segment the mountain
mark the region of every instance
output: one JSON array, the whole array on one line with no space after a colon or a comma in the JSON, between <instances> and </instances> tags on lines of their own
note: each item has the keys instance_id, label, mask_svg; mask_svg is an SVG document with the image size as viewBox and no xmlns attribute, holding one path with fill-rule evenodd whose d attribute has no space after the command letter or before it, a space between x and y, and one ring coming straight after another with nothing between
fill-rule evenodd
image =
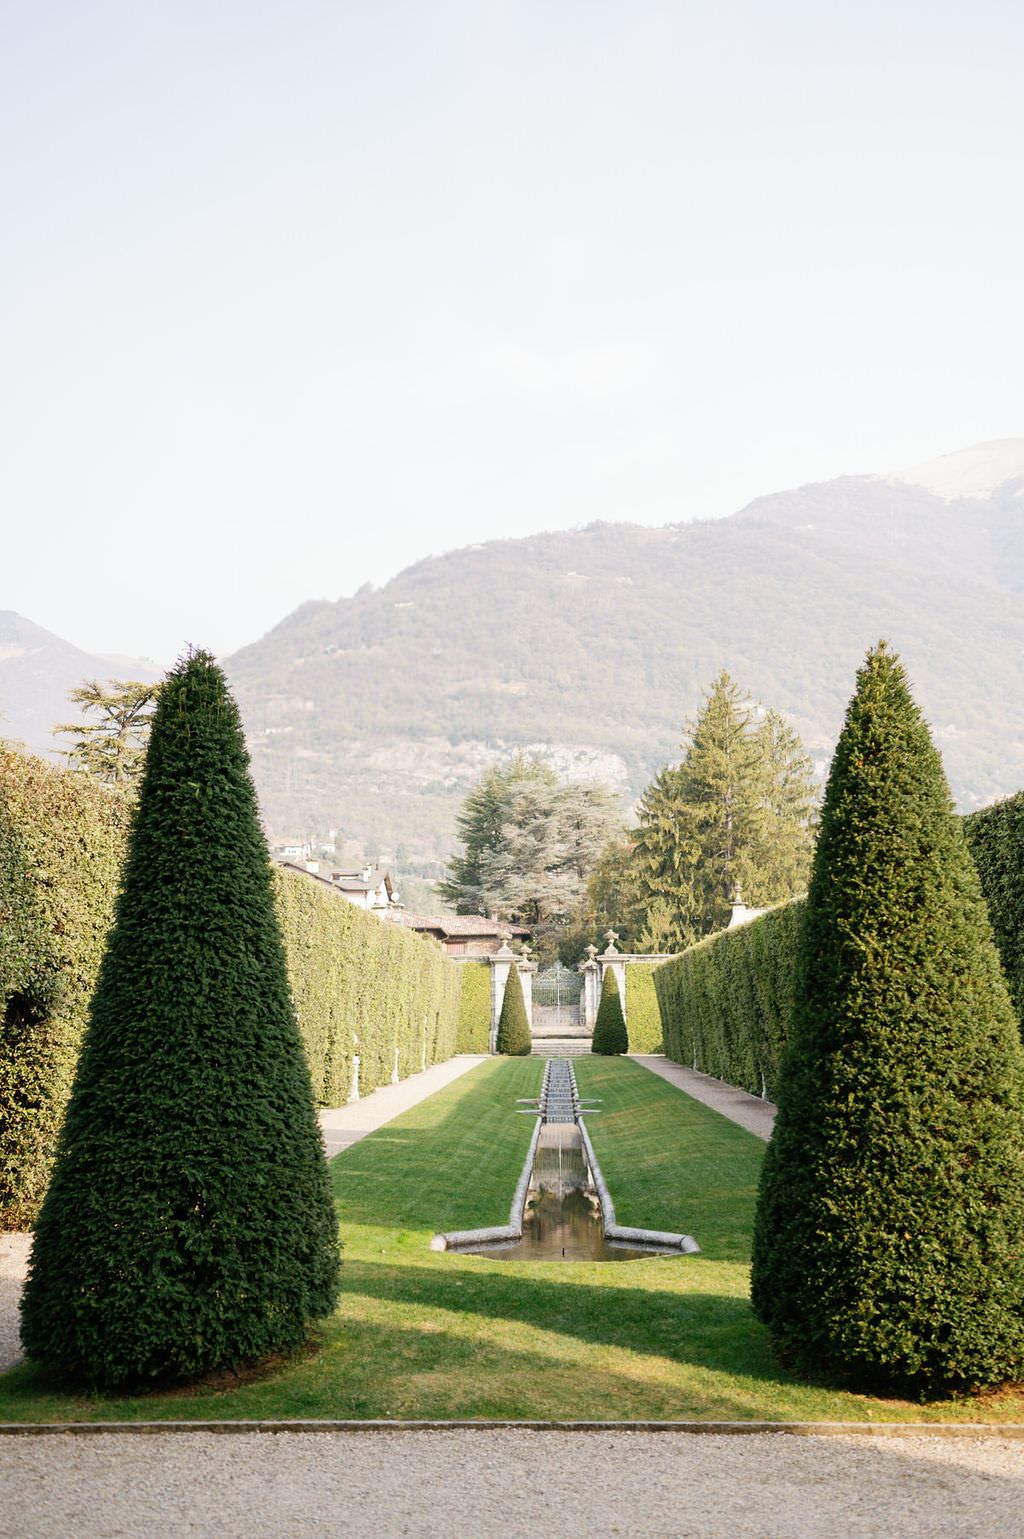
<instances>
[{"instance_id":1,"label":"mountain","mask_svg":"<svg viewBox=\"0 0 1024 1539\"><path fill-rule=\"evenodd\" d=\"M68 692L80 685L85 678L105 679L113 677L151 682L161 677L162 671L151 663L137 659L88 653L12 611L0 611L0 735L22 743L37 754L54 757L68 740L54 738L52 728L57 722L75 720L79 712L68 700Z\"/></svg>"},{"instance_id":2,"label":"mountain","mask_svg":"<svg viewBox=\"0 0 1024 1539\"><path fill-rule=\"evenodd\" d=\"M901 655L938 740L958 803L969 808L1024 786L1024 602L1024 438L968 449L909 471L841 478L763 497L727 519L654 528L608 524L469 547L419 562L385 585L336 602L309 602L225 663L244 716L265 816L272 834L292 838L338 828L345 850L395 859L405 875L430 875L454 845L454 814L484 766L517 744L545 749L563 771L610 780L630 799L662 764L678 756L681 727L722 665L750 692L788 717L824 770L866 649L885 635Z\"/></svg>"}]
</instances>

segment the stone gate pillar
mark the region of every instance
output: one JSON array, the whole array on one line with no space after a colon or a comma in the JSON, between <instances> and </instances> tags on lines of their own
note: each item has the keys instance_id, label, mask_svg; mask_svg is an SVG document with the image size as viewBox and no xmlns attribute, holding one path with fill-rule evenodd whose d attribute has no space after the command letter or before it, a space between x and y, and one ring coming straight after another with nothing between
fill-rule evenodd
<instances>
[{"instance_id":1,"label":"stone gate pillar","mask_svg":"<svg viewBox=\"0 0 1024 1539\"><path fill-rule=\"evenodd\" d=\"M533 1021L533 1006L532 991L533 975L538 971L538 964L530 960L528 954L528 949L524 943L521 949L521 956L517 963L528 1025L532 1033Z\"/></svg>"},{"instance_id":2,"label":"stone gate pillar","mask_svg":"<svg viewBox=\"0 0 1024 1539\"><path fill-rule=\"evenodd\" d=\"M489 1037L489 1053L495 1053L497 1028L504 996L505 988L510 968L517 961L506 941L497 953L490 955L488 959L491 966L491 1017Z\"/></svg>"},{"instance_id":3,"label":"stone gate pillar","mask_svg":"<svg viewBox=\"0 0 1024 1539\"><path fill-rule=\"evenodd\" d=\"M593 1031L599 1003L603 971L596 960L597 952L595 946L590 945L586 948L587 960L579 965L579 970L583 975L584 980L582 1005L583 1009L583 1023L589 1031Z\"/></svg>"},{"instance_id":4,"label":"stone gate pillar","mask_svg":"<svg viewBox=\"0 0 1024 1539\"><path fill-rule=\"evenodd\" d=\"M601 985L603 989L605 971L611 967L616 977L624 1022L626 1018L626 959L617 949L615 945L618 936L616 932L608 931L605 936L608 942L606 950L597 959L601 968Z\"/></svg>"}]
</instances>

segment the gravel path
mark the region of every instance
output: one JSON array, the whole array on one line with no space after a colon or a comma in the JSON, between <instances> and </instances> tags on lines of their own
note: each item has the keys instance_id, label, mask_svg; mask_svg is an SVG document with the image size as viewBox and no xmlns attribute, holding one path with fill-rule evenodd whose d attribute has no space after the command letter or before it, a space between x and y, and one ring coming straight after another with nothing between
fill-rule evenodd
<instances>
[{"instance_id":1,"label":"gravel path","mask_svg":"<svg viewBox=\"0 0 1024 1539\"><path fill-rule=\"evenodd\" d=\"M675 1539L949 1539L1019 1539L1024 1527L1024 1442L995 1437L945 1439L922 1436L894 1439L625 1432L460 1431L155 1436L123 1434L0 1437L0 1535L12 1539L309 1539L343 1535L366 1539L432 1535L442 1539L562 1539L569 1534Z\"/></svg>"}]
</instances>

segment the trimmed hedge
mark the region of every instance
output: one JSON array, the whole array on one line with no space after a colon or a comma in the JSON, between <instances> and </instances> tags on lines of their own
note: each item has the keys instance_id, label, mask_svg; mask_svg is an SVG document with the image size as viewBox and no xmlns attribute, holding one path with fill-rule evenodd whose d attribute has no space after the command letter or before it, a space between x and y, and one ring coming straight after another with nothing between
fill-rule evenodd
<instances>
[{"instance_id":1,"label":"trimmed hedge","mask_svg":"<svg viewBox=\"0 0 1024 1539\"><path fill-rule=\"evenodd\" d=\"M72 1083L91 998L113 913L113 904L132 806L122 795L88 777L61 770L0 743L0 1230L25 1228L34 1220L49 1178L57 1136Z\"/></svg>"},{"instance_id":2,"label":"trimmed hedge","mask_svg":"<svg viewBox=\"0 0 1024 1539\"><path fill-rule=\"evenodd\" d=\"M518 968L513 962L508 972L496 1034L496 1053L512 1056L529 1056L532 1049L531 1032Z\"/></svg>"},{"instance_id":3,"label":"trimmed hedge","mask_svg":"<svg viewBox=\"0 0 1024 1539\"><path fill-rule=\"evenodd\" d=\"M456 1051L460 1053L487 1054L489 1050L491 1015L491 966L488 961L459 963L461 975L461 993L456 1044Z\"/></svg>"},{"instance_id":4,"label":"trimmed hedge","mask_svg":"<svg viewBox=\"0 0 1024 1539\"><path fill-rule=\"evenodd\" d=\"M655 968L663 964L626 963L625 972L625 1012L628 1037L628 1052L644 1054L660 1054L664 1051L662 1023L654 979Z\"/></svg>"},{"instance_id":5,"label":"trimmed hedge","mask_svg":"<svg viewBox=\"0 0 1024 1539\"><path fill-rule=\"evenodd\" d=\"M359 1058L359 1092L362 1096L379 1087L452 1057L456 1049L461 983L458 966L431 941L356 907L324 883L301 873L275 868L275 900L285 940L292 994L309 1063L315 1098L320 1106L342 1105L351 1095L356 1054Z\"/></svg>"},{"instance_id":6,"label":"trimmed hedge","mask_svg":"<svg viewBox=\"0 0 1024 1539\"><path fill-rule=\"evenodd\" d=\"M132 807L124 797L87 776L57 768L0 744L0 1230L23 1229L33 1222L46 1186L113 911ZM360 910L314 878L274 868L275 904L286 947L290 985L318 1104L340 1105L351 1095L355 1051L360 1055L360 1094L392 1081L396 1066L401 1079L456 1052L461 980L458 966L427 939Z\"/></svg>"},{"instance_id":7,"label":"trimmed hedge","mask_svg":"<svg viewBox=\"0 0 1024 1539\"><path fill-rule=\"evenodd\" d=\"M788 1363L814 1376L831 1373L854 1389L931 1398L1021 1379L1024 1366L1024 1054L981 891L941 763L898 661L881 642L862 667L830 770L799 948L790 1030L774 1132L763 1163L752 1253L751 1303Z\"/></svg>"},{"instance_id":8,"label":"trimmed hedge","mask_svg":"<svg viewBox=\"0 0 1024 1539\"><path fill-rule=\"evenodd\" d=\"M628 1041L626 1026L622 1010L618 981L613 967L608 967L605 971L600 1000L591 1041L591 1052L608 1056L627 1053Z\"/></svg>"},{"instance_id":9,"label":"trimmed hedge","mask_svg":"<svg viewBox=\"0 0 1024 1539\"><path fill-rule=\"evenodd\" d=\"M985 897L996 943L1017 1017L1024 1030L1024 791L961 819Z\"/></svg>"},{"instance_id":10,"label":"trimmed hedge","mask_svg":"<svg viewBox=\"0 0 1024 1539\"><path fill-rule=\"evenodd\" d=\"M780 1059L787 1040L787 1026L792 1004L796 951L805 900L799 899L775 908L753 921L704 939L671 961L655 968L653 975L663 1025L665 1054L674 1060L773 1101L778 1091Z\"/></svg>"},{"instance_id":11,"label":"trimmed hedge","mask_svg":"<svg viewBox=\"0 0 1024 1539\"><path fill-rule=\"evenodd\" d=\"M154 716L119 892L49 1184L34 1231L32 1267L21 1298L21 1339L29 1360L101 1391L186 1380L302 1345L312 1321L330 1315L338 1299L340 1262L336 1216L305 1056L292 1004L271 873L238 711L210 654L194 650L170 672Z\"/></svg>"}]
</instances>

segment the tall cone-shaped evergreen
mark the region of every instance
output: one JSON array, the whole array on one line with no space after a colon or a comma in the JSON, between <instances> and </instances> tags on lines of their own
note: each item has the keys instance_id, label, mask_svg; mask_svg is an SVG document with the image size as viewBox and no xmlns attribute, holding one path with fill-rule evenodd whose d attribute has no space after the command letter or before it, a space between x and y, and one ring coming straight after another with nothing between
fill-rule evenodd
<instances>
[{"instance_id":1,"label":"tall cone-shaped evergreen","mask_svg":"<svg viewBox=\"0 0 1024 1539\"><path fill-rule=\"evenodd\" d=\"M1024 1057L973 864L952 807L941 762L907 687L903 669L883 643L866 658L838 745L827 786L803 929L789 1046L783 1069L777 1122L764 1164L755 1228L751 1298L782 1354L804 1371L839 1375L854 1386L927 1396L999 1383L1024 1374Z\"/></svg>"},{"instance_id":2,"label":"tall cone-shaped evergreen","mask_svg":"<svg viewBox=\"0 0 1024 1539\"><path fill-rule=\"evenodd\" d=\"M495 1050L499 1054L514 1056L528 1056L532 1049L532 1040L518 968L514 963L510 968L506 982L496 1036Z\"/></svg>"},{"instance_id":3,"label":"tall cone-shaped evergreen","mask_svg":"<svg viewBox=\"0 0 1024 1539\"><path fill-rule=\"evenodd\" d=\"M618 982L613 968L609 965L605 970L600 1001L591 1042L591 1052L606 1055L625 1054L628 1050L628 1035L622 1008Z\"/></svg>"},{"instance_id":4,"label":"tall cone-shaped evergreen","mask_svg":"<svg viewBox=\"0 0 1024 1539\"><path fill-rule=\"evenodd\" d=\"M101 969L50 1184L36 1228L31 1269L22 1302L22 1341L30 1359L105 1389L193 1377L303 1342L309 1321L331 1312L338 1294L339 1260L336 1223L305 1057L290 1001L284 953L273 907L270 865L258 818L237 709L212 658L196 651L171 672L157 707L113 928Z\"/></svg>"}]
</instances>

